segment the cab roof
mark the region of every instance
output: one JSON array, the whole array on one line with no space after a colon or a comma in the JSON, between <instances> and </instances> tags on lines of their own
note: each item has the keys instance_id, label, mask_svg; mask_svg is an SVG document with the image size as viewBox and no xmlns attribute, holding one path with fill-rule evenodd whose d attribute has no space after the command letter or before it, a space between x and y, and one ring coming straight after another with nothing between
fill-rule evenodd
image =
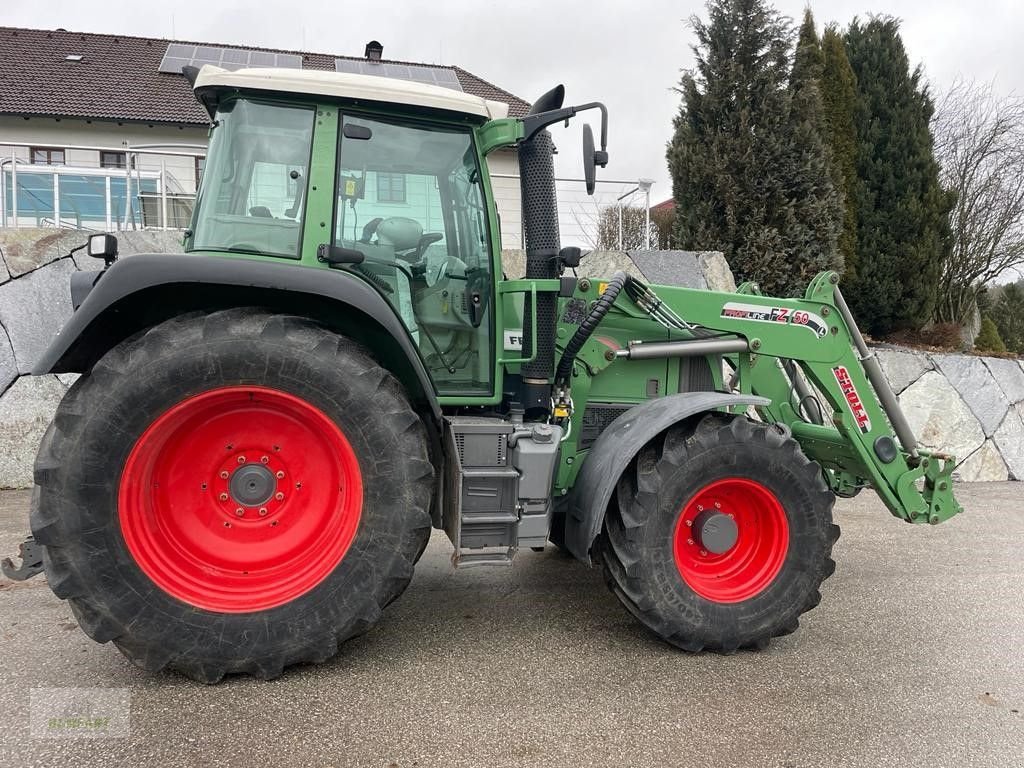
<instances>
[{"instance_id":1,"label":"cab roof","mask_svg":"<svg viewBox=\"0 0 1024 768\"><path fill-rule=\"evenodd\" d=\"M438 86L374 75L282 68L246 68L232 71L206 64L198 73L193 87L199 96L202 92L229 89L309 95L339 99L387 104L401 104L436 111L469 115L489 120L508 116L508 104Z\"/></svg>"}]
</instances>

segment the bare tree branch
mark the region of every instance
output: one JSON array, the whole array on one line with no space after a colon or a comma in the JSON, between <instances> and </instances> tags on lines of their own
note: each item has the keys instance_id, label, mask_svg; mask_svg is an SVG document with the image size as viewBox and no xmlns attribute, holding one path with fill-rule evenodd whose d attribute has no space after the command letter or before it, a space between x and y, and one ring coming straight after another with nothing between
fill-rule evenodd
<instances>
[{"instance_id":1,"label":"bare tree branch","mask_svg":"<svg viewBox=\"0 0 1024 768\"><path fill-rule=\"evenodd\" d=\"M645 236L645 209L641 206L621 206L622 223L621 246L622 250L639 250L647 247L647 240ZM619 249L619 221L620 207L615 205L608 205L600 208L597 233L597 249ZM658 246L658 232L653 220L650 225L650 242L653 248Z\"/></svg>"},{"instance_id":2,"label":"bare tree branch","mask_svg":"<svg viewBox=\"0 0 1024 768\"><path fill-rule=\"evenodd\" d=\"M951 213L953 240L952 253L944 265L940 281L936 320L964 324L972 311L981 288L1006 271L1024 266L1024 100L1014 96L1002 97L995 92L993 85L958 79L940 100L933 119L936 154L941 165L943 185L957 194L957 202Z\"/></svg>"}]
</instances>

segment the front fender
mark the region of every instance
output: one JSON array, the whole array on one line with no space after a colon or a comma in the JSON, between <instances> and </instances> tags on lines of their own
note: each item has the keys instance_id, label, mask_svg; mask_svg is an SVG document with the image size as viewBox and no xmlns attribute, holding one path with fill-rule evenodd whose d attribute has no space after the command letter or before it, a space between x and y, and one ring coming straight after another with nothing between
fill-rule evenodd
<instances>
[{"instance_id":1,"label":"front fender","mask_svg":"<svg viewBox=\"0 0 1024 768\"><path fill-rule=\"evenodd\" d=\"M33 374L88 371L99 356L137 331L185 311L249 304L263 305L329 322L350 311L375 356L386 353L386 362L401 369L395 373L416 383L421 397L439 424L441 415L434 386L416 346L403 323L384 297L360 278L340 271L271 263L266 261L183 254L146 254L118 260L85 290L78 286L80 305L32 370Z\"/></svg>"},{"instance_id":2,"label":"front fender","mask_svg":"<svg viewBox=\"0 0 1024 768\"><path fill-rule=\"evenodd\" d=\"M591 547L601 529L608 504L622 473L643 447L654 437L678 422L697 414L729 406L762 406L770 404L769 400L755 396L710 392L686 392L649 400L620 414L601 434L589 450L572 490L565 522L565 545L576 558L589 564Z\"/></svg>"}]
</instances>

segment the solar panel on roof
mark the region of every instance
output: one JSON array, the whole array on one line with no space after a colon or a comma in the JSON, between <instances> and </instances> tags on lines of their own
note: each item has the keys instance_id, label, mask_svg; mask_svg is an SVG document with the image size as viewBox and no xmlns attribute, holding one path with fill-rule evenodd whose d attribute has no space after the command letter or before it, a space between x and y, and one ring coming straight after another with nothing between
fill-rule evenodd
<instances>
[{"instance_id":1,"label":"solar panel on roof","mask_svg":"<svg viewBox=\"0 0 1024 768\"><path fill-rule=\"evenodd\" d=\"M184 66L195 66L200 67L206 64L211 64L230 70L252 67L273 67L302 69L302 57L294 54L275 53L266 51L171 43L167 48L158 69L159 72L179 74Z\"/></svg>"},{"instance_id":2,"label":"solar panel on roof","mask_svg":"<svg viewBox=\"0 0 1024 768\"><path fill-rule=\"evenodd\" d=\"M394 78L444 87L459 91L463 90L460 82L455 72L448 68L401 64L360 60L335 58L335 70L339 72Z\"/></svg>"}]
</instances>

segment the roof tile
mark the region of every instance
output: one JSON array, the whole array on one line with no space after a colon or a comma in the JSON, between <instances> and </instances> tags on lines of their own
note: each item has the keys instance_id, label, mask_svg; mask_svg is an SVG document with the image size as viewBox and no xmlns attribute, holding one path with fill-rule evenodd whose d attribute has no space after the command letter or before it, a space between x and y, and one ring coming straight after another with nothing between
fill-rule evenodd
<instances>
[{"instance_id":1,"label":"roof tile","mask_svg":"<svg viewBox=\"0 0 1024 768\"><path fill-rule=\"evenodd\" d=\"M244 46L115 35L0 27L0 114L33 115L140 122L184 124L205 124L209 118L194 98L184 76L159 72L158 67L168 44L215 45L226 48L240 48ZM523 116L530 107L525 101L461 68L385 59L385 62L444 68L455 72L465 92L509 104L510 116ZM258 48L265 52L301 54L305 69L334 71L334 58L361 60L355 57L267 48ZM67 55L81 55L81 61L66 61Z\"/></svg>"}]
</instances>

